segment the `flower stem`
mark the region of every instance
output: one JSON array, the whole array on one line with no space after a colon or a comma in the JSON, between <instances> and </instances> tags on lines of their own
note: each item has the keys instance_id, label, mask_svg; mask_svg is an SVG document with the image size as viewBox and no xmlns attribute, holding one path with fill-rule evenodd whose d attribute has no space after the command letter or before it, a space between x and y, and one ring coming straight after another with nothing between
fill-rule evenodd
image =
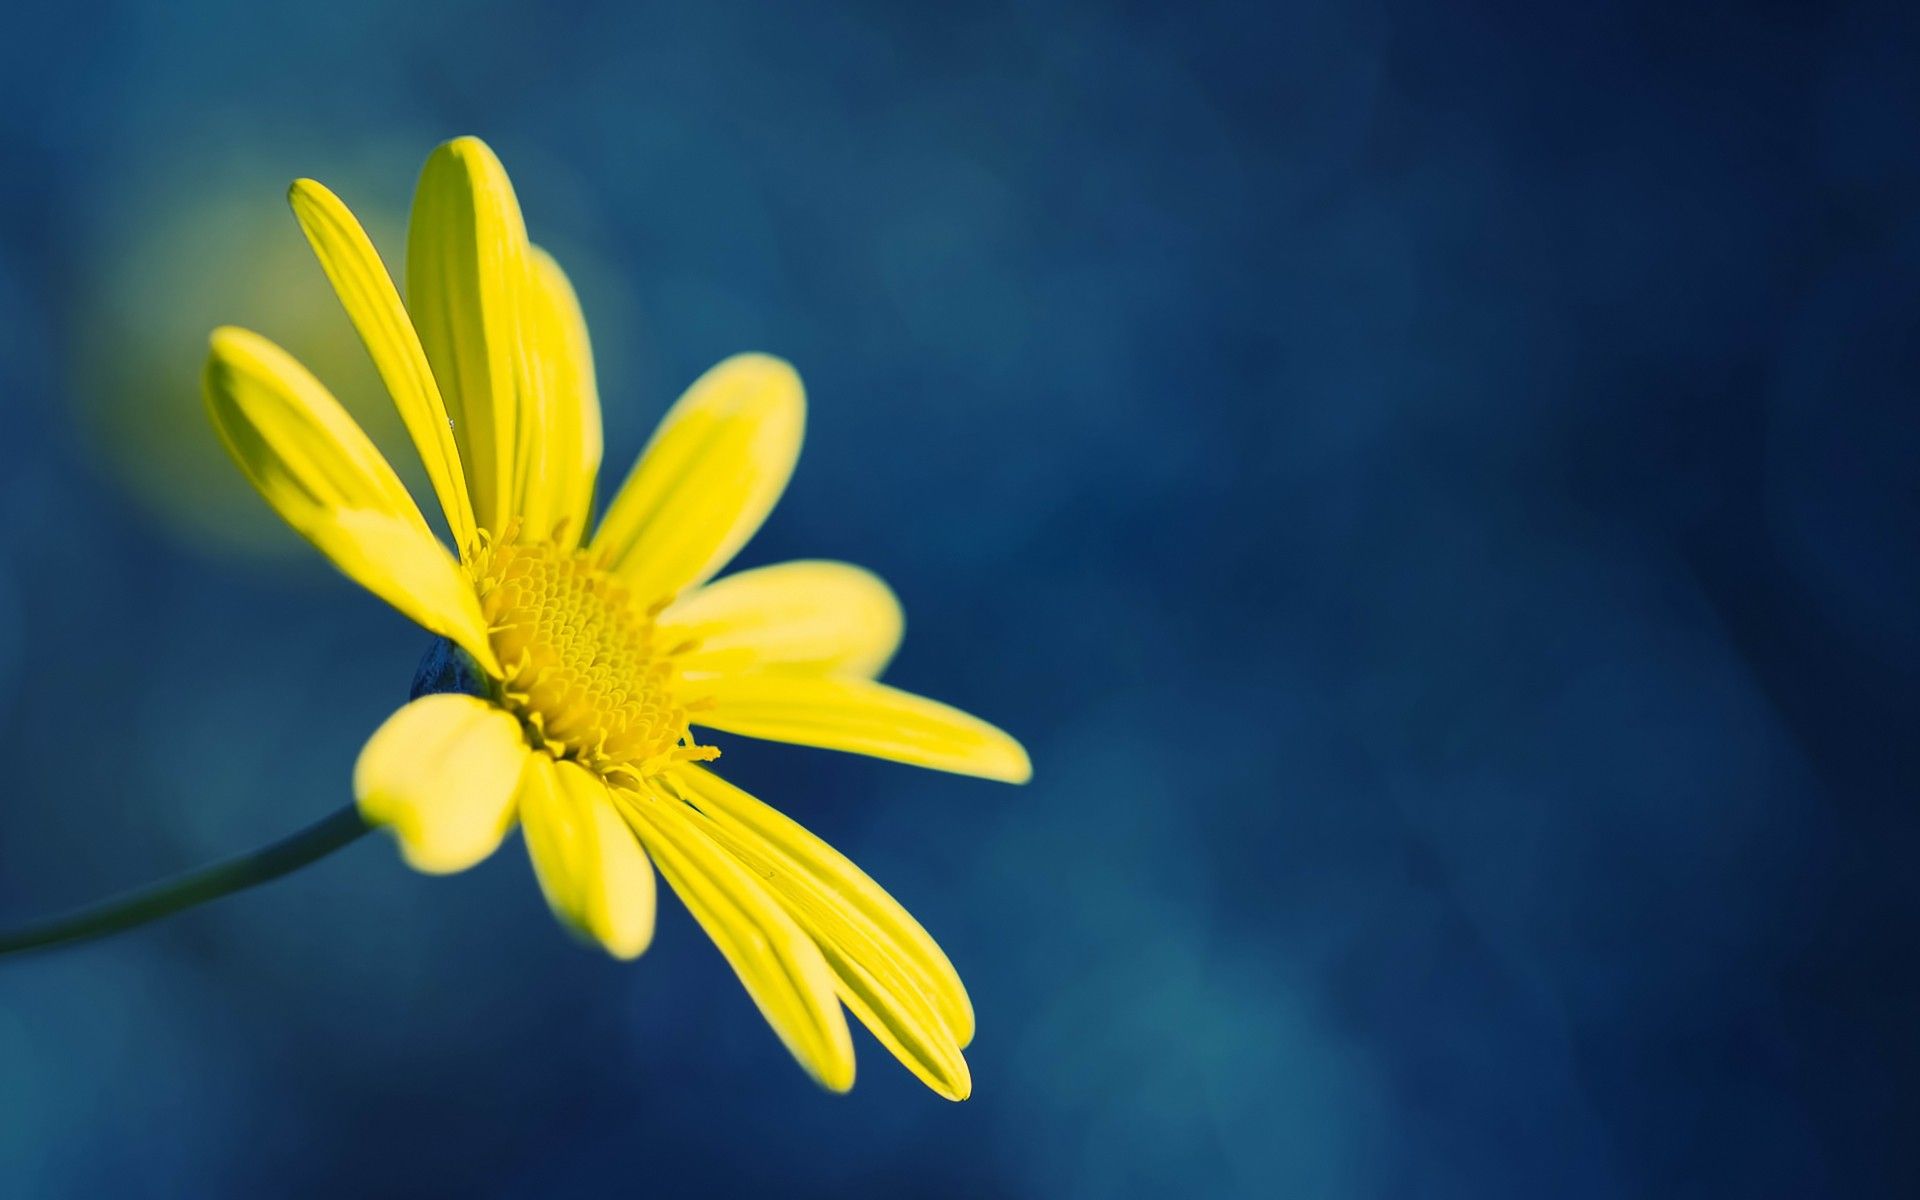
<instances>
[{"instance_id":1,"label":"flower stem","mask_svg":"<svg viewBox=\"0 0 1920 1200\"><path fill-rule=\"evenodd\" d=\"M290 836L256 850L179 877L63 916L0 934L0 955L92 938L130 928L194 906L275 879L328 855L370 831L354 805L349 806Z\"/></svg>"}]
</instances>

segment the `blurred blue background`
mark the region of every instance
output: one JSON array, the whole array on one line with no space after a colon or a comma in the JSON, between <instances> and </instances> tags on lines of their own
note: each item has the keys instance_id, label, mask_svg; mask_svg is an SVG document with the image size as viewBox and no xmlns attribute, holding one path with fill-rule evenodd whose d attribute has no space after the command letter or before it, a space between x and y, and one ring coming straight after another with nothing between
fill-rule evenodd
<instances>
[{"instance_id":1,"label":"blurred blue background","mask_svg":"<svg viewBox=\"0 0 1920 1200\"><path fill-rule=\"evenodd\" d=\"M807 449L787 499L741 561L842 556L888 576L910 613L894 681L974 709L1025 738L1039 773L1019 790L728 738L729 773L841 846L924 919L969 980L980 1014L973 1101L942 1103L863 1036L856 1091L823 1095L793 1065L677 905L638 964L605 962L556 931L516 845L466 876L424 879L373 838L280 884L100 944L0 962L0 1193L7 1196L732 1195L981 1197L1914 1194L1920 884L1920 495L1920 33L1911 6L1354 4L935 6L326 4L196 3L7 8L0 45L0 924L59 909L275 838L341 805L360 740L403 698L424 637L322 564L241 485L200 415L196 374L212 324L247 323L298 351L403 458L373 377L282 202L290 178L318 176L358 209L393 262L417 165L445 136L482 134L512 170L533 231L574 271L594 330L616 479L681 386L726 353L761 348L796 362L812 395Z\"/></svg>"}]
</instances>

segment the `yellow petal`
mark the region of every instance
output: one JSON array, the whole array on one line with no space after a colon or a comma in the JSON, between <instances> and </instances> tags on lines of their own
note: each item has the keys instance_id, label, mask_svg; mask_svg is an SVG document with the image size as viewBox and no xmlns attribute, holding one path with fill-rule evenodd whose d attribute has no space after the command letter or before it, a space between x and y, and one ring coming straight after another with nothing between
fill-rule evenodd
<instances>
[{"instance_id":1,"label":"yellow petal","mask_svg":"<svg viewBox=\"0 0 1920 1200\"><path fill-rule=\"evenodd\" d=\"M296 180L289 192L289 201L321 265L363 341L419 453L444 512L456 546L464 550L474 542L474 517L450 420L417 333L390 276L365 231L338 197L315 180Z\"/></svg>"},{"instance_id":2,"label":"yellow petal","mask_svg":"<svg viewBox=\"0 0 1920 1200\"><path fill-rule=\"evenodd\" d=\"M662 875L722 952L777 1035L806 1070L828 1089L842 1092L853 1086L854 1050L830 970L818 947L753 875L694 824L694 815L675 799L639 793L616 793L622 811L649 850Z\"/></svg>"},{"instance_id":3,"label":"yellow petal","mask_svg":"<svg viewBox=\"0 0 1920 1200\"><path fill-rule=\"evenodd\" d=\"M588 330L575 293L561 267L542 248L532 246L523 331L534 386L540 397L540 426L533 436L522 430L521 453L526 462L519 490L521 513L528 529L542 535L561 527L563 544L570 548L581 541L591 507L594 485L602 454L601 416Z\"/></svg>"},{"instance_id":4,"label":"yellow petal","mask_svg":"<svg viewBox=\"0 0 1920 1200\"><path fill-rule=\"evenodd\" d=\"M472 584L437 540L385 459L319 381L273 343L249 331L228 327L214 331L204 378L204 393L211 420L238 466L282 518L311 541L348 576L427 629L453 639L496 675L498 671Z\"/></svg>"},{"instance_id":5,"label":"yellow petal","mask_svg":"<svg viewBox=\"0 0 1920 1200\"><path fill-rule=\"evenodd\" d=\"M1024 784L1032 776L1028 756L1019 743L998 728L949 706L874 682L850 678L738 675L699 681L699 690L712 698L712 707L692 713L695 724L747 736L858 753L935 769Z\"/></svg>"},{"instance_id":6,"label":"yellow petal","mask_svg":"<svg viewBox=\"0 0 1920 1200\"><path fill-rule=\"evenodd\" d=\"M458 693L440 693L419 698L393 714L369 740L355 765L354 788L360 812L370 824L392 828L406 861L420 871L439 874L465 870L495 850L512 823L518 781L529 752L516 719L479 698Z\"/></svg>"},{"instance_id":7,"label":"yellow petal","mask_svg":"<svg viewBox=\"0 0 1920 1200\"><path fill-rule=\"evenodd\" d=\"M972 1088L971 1072L957 1043L928 1001L891 961L852 934L835 926L831 908L794 901L793 914L816 941L835 976L836 994L896 1060L943 1098L958 1102L969 1098Z\"/></svg>"},{"instance_id":8,"label":"yellow petal","mask_svg":"<svg viewBox=\"0 0 1920 1200\"><path fill-rule=\"evenodd\" d=\"M872 927L873 934L908 968L936 1006L962 1047L973 1039L975 1019L969 997L954 967L932 937L897 901L842 854L790 818L703 767L683 763L666 777L678 796L723 825L768 846L822 893L836 897L840 904Z\"/></svg>"},{"instance_id":9,"label":"yellow petal","mask_svg":"<svg viewBox=\"0 0 1920 1200\"><path fill-rule=\"evenodd\" d=\"M476 138L462 137L439 146L424 165L416 190L409 225L407 265L408 306L452 419L477 523L497 535L515 511L514 486L521 407L532 398L520 336L529 254L523 218L505 170L489 148Z\"/></svg>"},{"instance_id":10,"label":"yellow petal","mask_svg":"<svg viewBox=\"0 0 1920 1200\"><path fill-rule=\"evenodd\" d=\"M532 754L521 781L519 815L536 875L549 904L562 921L620 958L634 959L648 947L654 929L655 889L653 870L637 837L617 811L603 781L572 762L556 762L543 754Z\"/></svg>"},{"instance_id":11,"label":"yellow petal","mask_svg":"<svg viewBox=\"0 0 1920 1200\"><path fill-rule=\"evenodd\" d=\"M896 901L842 855L784 815L709 772L690 765L666 776L664 784L703 815L710 834L762 878L820 945L837 979L843 1000L901 1062L942 1095L959 1100L970 1092L970 1079L961 1049L973 1034L974 1016L967 994L951 964L928 934Z\"/></svg>"},{"instance_id":12,"label":"yellow petal","mask_svg":"<svg viewBox=\"0 0 1920 1200\"><path fill-rule=\"evenodd\" d=\"M606 553L640 596L664 600L714 575L757 530L785 488L798 455L803 434L805 403L799 377L786 362L765 355L749 354L731 357L706 372L672 407L611 504L591 546Z\"/></svg>"},{"instance_id":13,"label":"yellow petal","mask_svg":"<svg viewBox=\"0 0 1920 1200\"><path fill-rule=\"evenodd\" d=\"M687 595L661 614L662 640L694 639L698 648L680 658L685 670L766 670L797 674L878 675L897 649L903 631L903 615L895 595L876 575L849 564L823 561L794 561L732 574Z\"/></svg>"}]
</instances>

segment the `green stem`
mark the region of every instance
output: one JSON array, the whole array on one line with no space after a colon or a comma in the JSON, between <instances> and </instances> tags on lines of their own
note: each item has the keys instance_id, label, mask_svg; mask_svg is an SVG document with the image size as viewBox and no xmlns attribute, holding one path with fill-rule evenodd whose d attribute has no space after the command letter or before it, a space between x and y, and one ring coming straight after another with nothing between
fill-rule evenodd
<instances>
[{"instance_id":1,"label":"green stem","mask_svg":"<svg viewBox=\"0 0 1920 1200\"><path fill-rule=\"evenodd\" d=\"M364 835L370 829L355 807L350 805L303 830L254 851L137 892L111 899L71 914L0 934L0 955L96 937L126 929L277 878L326 856Z\"/></svg>"}]
</instances>

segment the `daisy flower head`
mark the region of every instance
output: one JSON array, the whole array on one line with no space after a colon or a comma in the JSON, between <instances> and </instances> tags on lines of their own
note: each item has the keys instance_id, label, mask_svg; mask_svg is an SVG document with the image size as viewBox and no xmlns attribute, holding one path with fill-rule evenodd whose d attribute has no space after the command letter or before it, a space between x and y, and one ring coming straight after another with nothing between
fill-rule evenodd
<instances>
[{"instance_id":1,"label":"daisy flower head","mask_svg":"<svg viewBox=\"0 0 1920 1200\"><path fill-rule=\"evenodd\" d=\"M592 519L602 448L600 409L586 324L565 273L528 238L509 177L485 143L460 137L429 156L414 197L407 239L404 299L358 221L324 185L300 179L289 193L295 216L372 358L423 463L452 545L444 544L384 458L318 379L267 339L231 326L214 332L203 383L209 416L235 462L278 514L348 576L438 637L415 675L412 698L370 737L352 778L360 816L391 831L406 862L427 873L457 872L487 858L518 825L544 897L565 924L618 958L638 957L653 936L656 870L717 945L790 1053L827 1089L846 1090L855 1078L847 1010L933 1091L957 1101L972 1089L963 1051L974 1031L972 1006L954 967L923 927L857 867L797 823L715 774L711 732L823 747L1018 784L1031 773L1020 743L985 721L877 681L904 628L896 597L874 574L841 562L793 561L714 578L761 524L787 484L801 446L806 400L794 369L767 354L740 354L708 370L672 407L596 523Z\"/></svg>"}]
</instances>

